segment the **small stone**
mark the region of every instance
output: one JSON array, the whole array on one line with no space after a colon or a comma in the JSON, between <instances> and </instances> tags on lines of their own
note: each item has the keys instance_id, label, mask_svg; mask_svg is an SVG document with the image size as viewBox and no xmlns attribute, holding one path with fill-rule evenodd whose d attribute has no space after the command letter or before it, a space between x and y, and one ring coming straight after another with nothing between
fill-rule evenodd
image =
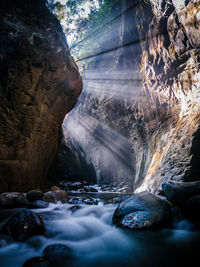
<instances>
[{"instance_id":1,"label":"small stone","mask_svg":"<svg viewBox=\"0 0 200 267\"><path fill-rule=\"evenodd\" d=\"M59 264L60 267L60 264L63 265L69 261L71 257L71 251L66 245L58 244L54 244L46 247L43 252L43 257L48 260L51 264Z\"/></svg>"},{"instance_id":2,"label":"small stone","mask_svg":"<svg viewBox=\"0 0 200 267\"><path fill-rule=\"evenodd\" d=\"M71 207L70 206L70 210L73 212L82 208L81 207L80 205L75 205Z\"/></svg>"},{"instance_id":3,"label":"small stone","mask_svg":"<svg viewBox=\"0 0 200 267\"><path fill-rule=\"evenodd\" d=\"M93 187L89 186L84 186L83 188L85 192L98 192L98 190Z\"/></svg>"},{"instance_id":4,"label":"small stone","mask_svg":"<svg viewBox=\"0 0 200 267\"><path fill-rule=\"evenodd\" d=\"M50 203L54 203L58 201L60 201L64 203L67 202L68 199L67 194L65 191L61 190L56 190L58 191L49 191L44 194L43 199L45 201Z\"/></svg>"},{"instance_id":5,"label":"small stone","mask_svg":"<svg viewBox=\"0 0 200 267\"><path fill-rule=\"evenodd\" d=\"M49 262L49 261L42 257L34 257L30 259L25 262L22 267L52 267Z\"/></svg>"},{"instance_id":6,"label":"small stone","mask_svg":"<svg viewBox=\"0 0 200 267\"><path fill-rule=\"evenodd\" d=\"M27 210L28 211L22 211L11 217L2 229L2 233L7 234L13 237L13 239L14 239L18 241L24 241L28 239L30 237L36 235L40 235L44 234L45 230L44 224L42 218L37 214Z\"/></svg>"}]
</instances>

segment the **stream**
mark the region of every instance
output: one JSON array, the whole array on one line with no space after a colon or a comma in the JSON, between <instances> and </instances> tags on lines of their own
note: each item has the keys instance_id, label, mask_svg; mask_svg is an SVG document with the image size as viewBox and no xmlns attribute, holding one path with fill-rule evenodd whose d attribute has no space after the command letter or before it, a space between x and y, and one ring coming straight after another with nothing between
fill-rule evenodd
<instances>
[{"instance_id":1,"label":"stream","mask_svg":"<svg viewBox=\"0 0 200 267\"><path fill-rule=\"evenodd\" d=\"M26 260L32 257L41 256L44 249L47 245L54 244L62 244L66 245L71 249L72 255L72 259L67 266L72 267L77 267L124 266L151 267L170 266L194 266L195 259L199 259L199 248L200 232L192 231L188 222L184 221L174 224L173 228L150 231L133 231L116 228L112 223L112 217L117 204L107 204L103 201L99 201L97 205L80 205L72 210L73 204L64 204L60 203L54 204L50 204L48 208L33 210L42 216L46 228L46 232L44 236L37 236L29 238L26 242L13 242L0 248L0 267L21 267ZM22 209L13 209L11 210L1 210L0 215L1 227L4 221L13 214ZM106 194L104 192L102 199L105 199ZM101 199L101 193L98 193L99 199Z\"/></svg>"}]
</instances>

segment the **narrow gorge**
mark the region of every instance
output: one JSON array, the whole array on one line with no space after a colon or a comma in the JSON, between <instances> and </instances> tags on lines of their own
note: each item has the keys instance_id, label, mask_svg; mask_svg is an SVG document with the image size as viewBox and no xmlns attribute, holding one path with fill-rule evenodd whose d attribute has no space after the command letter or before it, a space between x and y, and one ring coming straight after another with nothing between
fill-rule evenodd
<instances>
[{"instance_id":1,"label":"narrow gorge","mask_svg":"<svg viewBox=\"0 0 200 267\"><path fill-rule=\"evenodd\" d=\"M91 267L95 266L118 267L125 265L129 267L193 266L198 259L200 244L200 56L200 1L194 0L112 0L61 0L57 2L53 0L0 0L0 163L0 267Z\"/></svg>"}]
</instances>

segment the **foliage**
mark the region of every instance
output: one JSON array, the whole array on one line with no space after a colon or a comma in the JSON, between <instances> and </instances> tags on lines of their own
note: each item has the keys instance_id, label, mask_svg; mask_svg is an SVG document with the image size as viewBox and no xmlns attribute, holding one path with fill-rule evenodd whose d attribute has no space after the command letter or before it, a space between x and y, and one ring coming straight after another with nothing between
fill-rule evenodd
<instances>
[{"instance_id":1,"label":"foliage","mask_svg":"<svg viewBox=\"0 0 200 267\"><path fill-rule=\"evenodd\" d=\"M105 36L110 34L110 25L114 17L121 12L121 0L66 0L66 4L64 5L57 1L51 0L47 0L47 4L49 8L58 18L61 22L64 31L67 37L69 45L72 47L71 52L75 57L75 59L79 59L87 57L89 55L93 55L96 51L100 51ZM89 60L85 61L83 60L79 65L80 69L85 69Z\"/></svg>"}]
</instances>

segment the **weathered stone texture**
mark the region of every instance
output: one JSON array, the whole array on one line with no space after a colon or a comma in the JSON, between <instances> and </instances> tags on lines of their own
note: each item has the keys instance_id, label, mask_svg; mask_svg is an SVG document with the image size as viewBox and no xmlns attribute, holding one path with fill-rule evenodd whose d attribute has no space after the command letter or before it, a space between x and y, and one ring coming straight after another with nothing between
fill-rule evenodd
<instances>
[{"instance_id":1,"label":"weathered stone texture","mask_svg":"<svg viewBox=\"0 0 200 267\"><path fill-rule=\"evenodd\" d=\"M65 115L73 108L82 89L82 82L76 65L73 59L70 55L68 46L60 25L57 19L50 12L45 5L45 1L41 0L32 1L15 0L17 1L5 0L1 0L0 3L1 8L0 13L0 33L1 37L0 48L0 191L4 191L25 190L42 187L46 178L47 174L58 149L59 130Z\"/></svg>"}]
</instances>

